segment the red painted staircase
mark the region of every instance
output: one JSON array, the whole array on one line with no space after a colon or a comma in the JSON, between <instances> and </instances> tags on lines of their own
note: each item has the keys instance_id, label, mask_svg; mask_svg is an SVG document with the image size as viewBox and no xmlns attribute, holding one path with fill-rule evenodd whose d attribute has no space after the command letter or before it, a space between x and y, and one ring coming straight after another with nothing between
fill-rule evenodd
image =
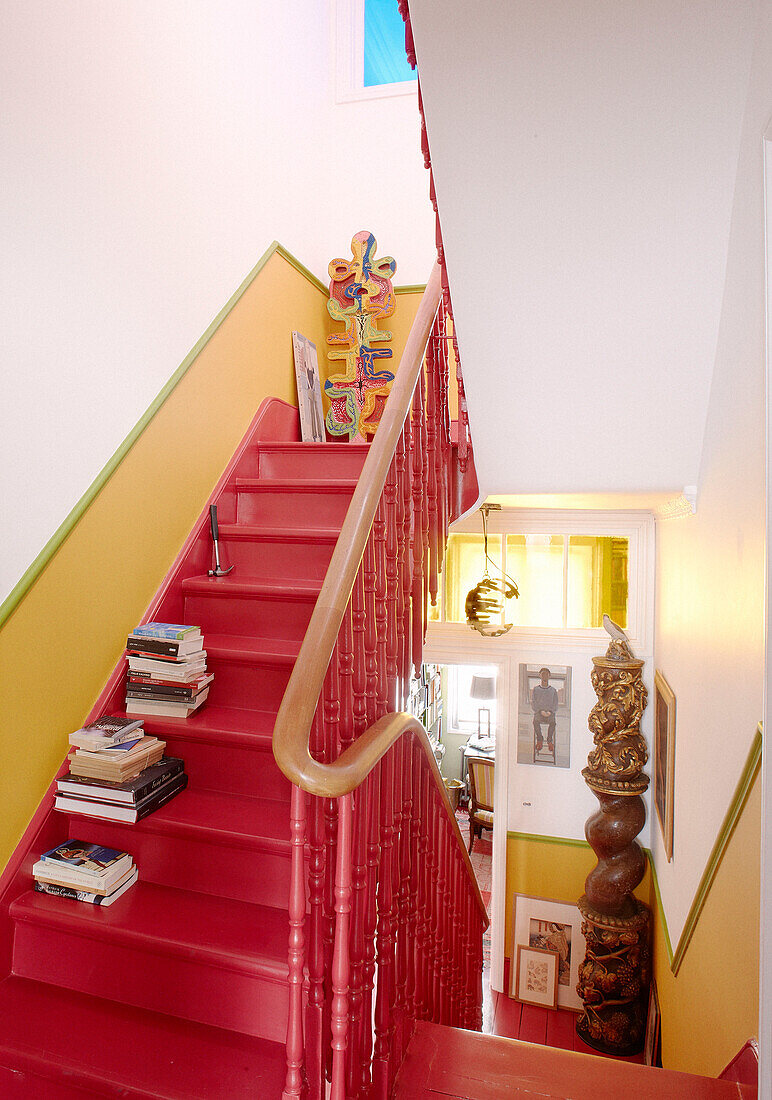
<instances>
[{"instance_id":1,"label":"red painted staircase","mask_svg":"<svg viewBox=\"0 0 772 1100\"><path fill-rule=\"evenodd\" d=\"M183 757L190 782L186 791L136 826L56 813L49 791L2 880L0 939L7 977L0 983L0 1096L11 1097L280 1097L286 1069L290 785L276 767L270 746L274 720L366 453L366 447L326 444L322 448L297 442L297 410L275 400L264 405L210 499L219 507L221 545L232 573L210 579L211 546L205 509L146 617L200 624L214 681L206 704L189 719L146 718L146 729L167 741L167 755ZM30 868L39 853L73 836L131 851L139 868L139 883L112 907L102 909L33 892ZM124 661L119 663L91 715L124 711Z\"/></svg>"}]
</instances>

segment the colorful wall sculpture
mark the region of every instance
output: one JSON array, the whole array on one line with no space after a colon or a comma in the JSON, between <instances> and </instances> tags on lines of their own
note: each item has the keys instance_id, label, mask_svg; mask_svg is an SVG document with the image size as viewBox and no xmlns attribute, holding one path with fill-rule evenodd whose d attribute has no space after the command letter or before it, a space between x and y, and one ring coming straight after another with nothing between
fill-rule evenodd
<instances>
[{"instance_id":1,"label":"colorful wall sculpture","mask_svg":"<svg viewBox=\"0 0 772 1100\"><path fill-rule=\"evenodd\" d=\"M350 440L365 441L375 434L394 376L392 372L378 367L393 356L390 348L375 346L392 340L392 331L377 329L378 322L394 315L395 301L392 278L396 270L396 261L390 256L375 260L377 243L370 231L357 232L351 242L352 260L335 259L329 264L330 284L328 310L331 318L344 324L344 332L330 334L327 342L336 349L327 353L330 361L343 361L343 373L331 375L325 382L325 391L330 403L325 426L334 437L348 436Z\"/></svg>"}]
</instances>

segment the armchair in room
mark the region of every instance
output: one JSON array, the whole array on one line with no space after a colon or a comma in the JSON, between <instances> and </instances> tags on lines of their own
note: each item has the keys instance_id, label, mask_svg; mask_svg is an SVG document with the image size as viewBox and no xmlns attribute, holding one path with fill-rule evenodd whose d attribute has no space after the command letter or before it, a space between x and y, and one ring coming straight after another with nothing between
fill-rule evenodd
<instances>
[{"instance_id":1,"label":"armchair in room","mask_svg":"<svg viewBox=\"0 0 772 1100\"><path fill-rule=\"evenodd\" d=\"M494 808L493 801L495 760L475 756L467 756L470 796L469 819L470 825L469 850L471 854L475 837L481 837L483 829L494 829Z\"/></svg>"}]
</instances>

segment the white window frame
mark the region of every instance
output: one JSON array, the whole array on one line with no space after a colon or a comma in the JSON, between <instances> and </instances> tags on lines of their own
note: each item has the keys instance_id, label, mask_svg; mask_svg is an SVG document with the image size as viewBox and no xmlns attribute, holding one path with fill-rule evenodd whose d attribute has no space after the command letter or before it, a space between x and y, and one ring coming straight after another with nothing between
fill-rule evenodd
<instances>
[{"instance_id":1,"label":"white window frame","mask_svg":"<svg viewBox=\"0 0 772 1100\"><path fill-rule=\"evenodd\" d=\"M628 599L626 632L635 651L650 652L653 640L649 637L654 605L655 519L653 513L645 511L605 512L582 510L503 509L488 514L488 534L502 536L536 534L562 535L566 539L573 535L626 538L628 542ZM485 640L493 648L505 648L512 643L542 645L559 644L561 648L606 645L608 638L603 628L584 628L514 626L507 634ZM443 621L429 621L428 630L437 641L459 639L471 631L465 623L451 623ZM451 533L482 534L480 513L476 510L451 526ZM440 591L437 602L444 614L444 592ZM484 563L480 554L480 576Z\"/></svg>"},{"instance_id":2,"label":"white window frame","mask_svg":"<svg viewBox=\"0 0 772 1100\"><path fill-rule=\"evenodd\" d=\"M366 87L363 82L364 36L364 0L336 0L334 37L335 45L336 102L341 103L407 95L417 97L417 81L413 80Z\"/></svg>"}]
</instances>

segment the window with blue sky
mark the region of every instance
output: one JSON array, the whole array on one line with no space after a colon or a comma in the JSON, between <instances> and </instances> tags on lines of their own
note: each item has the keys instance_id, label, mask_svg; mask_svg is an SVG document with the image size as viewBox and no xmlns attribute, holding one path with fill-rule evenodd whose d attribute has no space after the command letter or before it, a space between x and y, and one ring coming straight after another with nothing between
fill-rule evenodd
<instances>
[{"instance_id":1,"label":"window with blue sky","mask_svg":"<svg viewBox=\"0 0 772 1100\"><path fill-rule=\"evenodd\" d=\"M404 24L398 8L397 0L365 0L364 15L364 88L416 80L416 74L409 66L405 51Z\"/></svg>"}]
</instances>

